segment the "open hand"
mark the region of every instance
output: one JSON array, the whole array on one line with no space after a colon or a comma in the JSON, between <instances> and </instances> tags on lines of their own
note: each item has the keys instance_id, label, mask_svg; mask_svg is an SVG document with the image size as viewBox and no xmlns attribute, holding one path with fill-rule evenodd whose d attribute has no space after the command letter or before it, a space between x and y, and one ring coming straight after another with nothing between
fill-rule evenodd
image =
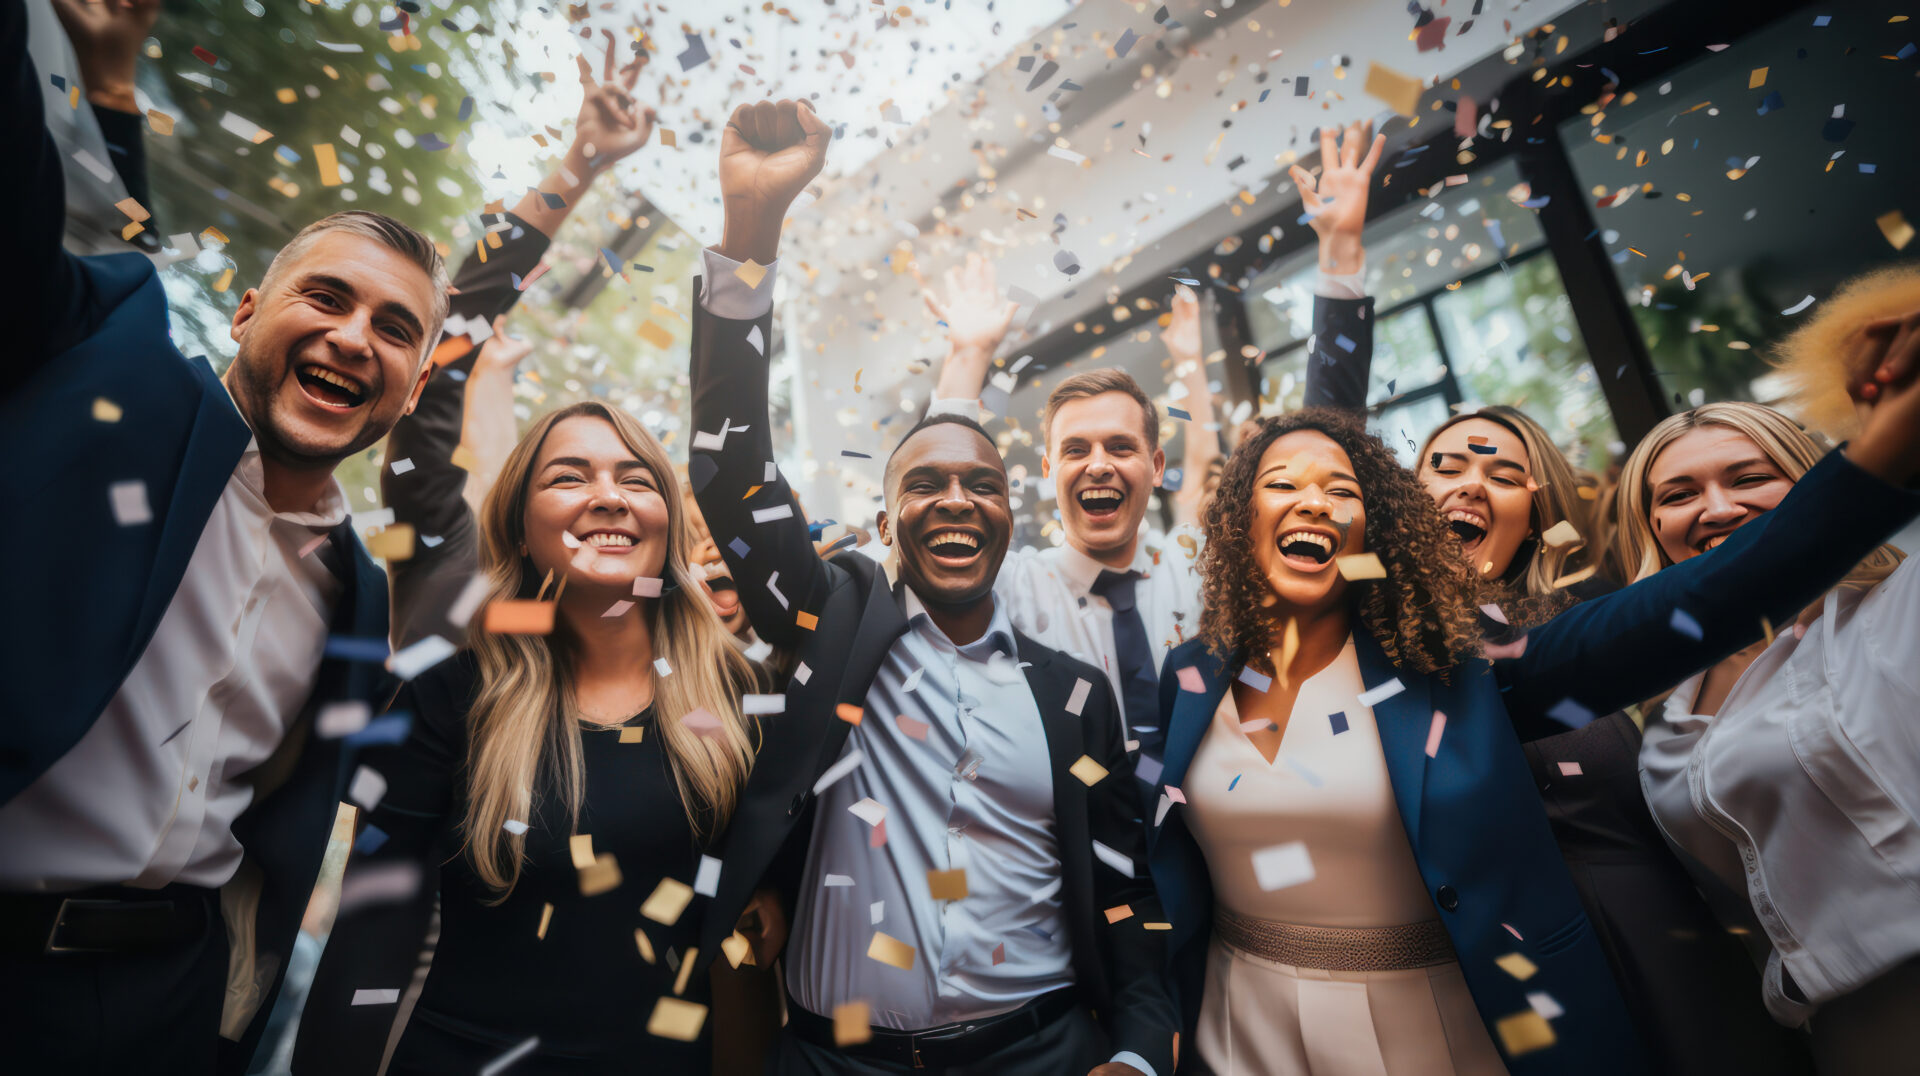
<instances>
[{"instance_id":1,"label":"open hand","mask_svg":"<svg viewBox=\"0 0 1920 1076\"><path fill-rule=\"evenodd\" d=\"M926 306L933 315L947 324L950 345L954 350L980 352L990 357L1000 345L1020 304L1000 297L993 264L981 254L969 251L962 265L949 268L944 272L945 298L941 298L927 282L916 263L910 269L921 287Z\"/></svg>"},{"instance_id":2,"label":"open hand","mask_svg":"<svg viewBox=\"0 0 1920 1076\"><path fill-rule=\"evenodd\" d=\"M741 105L731 116L722 135L719 170L725 215L724 236L718 251L735 261L771 262L776 255L781 224L794 199L823 169L832 132L805 101L783 100Z\"/></svg>"},{"instance_id":3,"label":"open hand","mask_svg":"<svg viewBox=\"0 0 1920 1076\"><path fill-rule=\"evenodd\" d=\"M502 315L492 320L492 333L482 346L474 364L474 373L507 373L509 377L520 361L530 354L534 346L531 338L513 338L506 334L506 316Z\"/></svg>"},{"instance_id":4,"label":"open hand","mask_svg":"<svg viewBox=\"0 0 1920 1076\"><path fill-rule=\"evenodd\" d=\"M1159 336L1177 363L1199 359L1202 343L1198 297L1194 291L1185 285L1178 285L1171 304L1171 319L1167 327Z\"/></svg>"},{"instance_id":5,"label":"open hand","mask_svg":"<svg viewBox=\"0 0 1920 1076\"><path fill-rule=\"evenodd\" d=\"M1371 122L1351 124L1340 137L1330 127L1321 127L1321 173L1317 179L1297 164L1288 171L1297 186L1312 227L1321 240L1321 269L1333 272L1357 271L1371 178L1383 152L1385 136L1373 134Z\"/></svg>"},{"instance_id":6,"label":"open hand","mask_svg":"<svg viewBox=\"0 0 1920 1076\"><path fill-rule=\"evenodd\" d=\"M635 151L649 140L656 120L655 109L640 105L632 92L649 58L644 51L638 52L631 61L616 72L616 41L611 32L602 30L607 39L602 78L595 80L590 62L585 56L576 56L584 95L575 128L574 148L594 171L603 171Z\"/></svg>"},{"instance_id":7,"label":"open hand","mask_svg":"<svg viewBox=\"0 0 1920 1076\"><path fill-rule=\"evenodd\" d=\"M138 112L133 93L136 67L142 45L160 13L160 0L53 0L53 7L74 48L89 101L99 106L130 112Z\"/></svg>"}]
</instances>

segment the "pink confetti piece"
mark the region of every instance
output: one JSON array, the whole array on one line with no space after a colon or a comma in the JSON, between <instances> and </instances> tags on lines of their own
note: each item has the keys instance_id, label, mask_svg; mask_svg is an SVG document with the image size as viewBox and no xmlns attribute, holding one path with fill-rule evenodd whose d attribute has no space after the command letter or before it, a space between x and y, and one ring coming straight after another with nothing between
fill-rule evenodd
<instances>
[{"instance_id":1,"label":"pink confetti piece","mask_svg":"<svg viewBox=\"0 0 1920 1076\"><path fill-rule=\"evenodd\" d=\"M1510 643L1504 644L1487 643L1484 649L1485 655L1489 660L1516 659L1524 655L1528 641L1528 636L1524 635Z\"/></svg>"},{"instance_id":2,"label":"pink confetti piece","mask_svg":"<svg viewBox=\"0 0 1920 1076\"><path fill-rule=\"evenodd\" d=\"M1557 765L1562 776L1583 776L1581 764L1577 762L1561 762Z\"/></svg>"},{"instance_id":3,"label":"pink confetti piece","mask_svg":"<svg viewBox=\"0 0 1920 1076\"><path fill-rule=\"evenodd\" d=\"M682 718L682 725L701 735L707 736L718 734L723 727L719 718L704 708L696 708Z\"/></svg>"},{"instance_id":4,"label":"pink confetti piece","mask_svg":"<svg viewBox=\"0 0 1920 1076\"><path fill-rule=\"evenodd\" d=\"M310 555L329 539L330 533L323 532L312 538L299 549L298 556L303 559Z\"/></svg>"},{"instance_id":5,"label":"pink confetti piece","mask_svg":"<svg viewBox=\"0 0 1920 1076\"><path fill-rule=\"evenodd\" d=\"M1519 931L1509 924L1502 922L1501 926L1505 929L1517 940L1525 941Z\"/></svg>"},{"instance_id":6,"label":"pink confetti piece","mask_svg":"<svg viewBox=\"0 0 1920 1076\"><path fill-rule=\"evenodd\" d=\"M930 727L929 723L920 721L905 715L897 715L896 724L902 733L912 739L919 741L925 741Z\"/></svg>"},{"instance_id":7,"label":"pink confetti piece","mask_svg":"<svg viewBox=\"0 0 1920 1076\"><path fill-rule=\"evenodd\" d=\"M1179 669L1176 673L1181 690L1198 694L1204 694L1206 689L1202 678L1197 668L1190 666Z\"/></svg>"},{"instance_id":8,"label":"pink confetti piece","mask_svg":"<svg viewBox=\"0 0 1920 1076\"><path fill-rule=\"evenodd\" d=\"M1444 713L1436 710L1433 715L1425 750L1427 757L1431 758L1436 757L1442 737L1447 719Z\"/></svg>"},{"instance_id":9,"label":"pink confetti piece","mask_svg":"<svg viewBox=\"0 0 1920 1076\"><path fill-rule=\"evenodd\" d=\"M869 842L870 848L879 848L884 846L886 842L886 830L885 819L871 829Z\"/></svg>"},{"instance_id":10,"label":"pink confetti piece","mask_svg":"<svg viewBox=\"0 0 1920 1076\"><path fill-rule=\"evenodd\" d=\"M1168 797L1174 802L1183 804L1188 803L1184 793L1179 787L1168 785L1164 790Z\"/></svg>"},{"instance_id":11,"label":"pink confetti piece","mask_svg":"<svg viewBox=\"0 0 1920 1076\"><path fill-rule=\"evenodd\" d=\"M640 577L635 579L633 589L633 595L637 597L657 598L662 594L663 579L655 577Z\"/></svg>"}]
</instances>

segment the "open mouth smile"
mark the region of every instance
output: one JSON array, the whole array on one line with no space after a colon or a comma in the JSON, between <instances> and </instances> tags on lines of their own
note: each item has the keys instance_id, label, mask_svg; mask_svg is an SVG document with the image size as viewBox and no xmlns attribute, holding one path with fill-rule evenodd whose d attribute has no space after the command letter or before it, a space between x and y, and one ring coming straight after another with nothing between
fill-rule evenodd
<instances>
[{"instance_id":1,"label":"open mouth smile","mask_svg":"<svg viewBox=\"0 0 1920 1076\"><path fill-rule=\"evenodd\" d=\"M1466 548L1471 549L1487 536L1489 529L1488 521L1478 513L1467 509L1453 509L1446 513L1445 520L1451 530L1459 537Z\"/></svg>"},{"instance_id":2,"label":"open mouth smile","mask_svg":"<svg viewBox=\"0 0 1920 1076\"><path fill-rule=\"evenodd\" d=\"M1323 531L1304 528L1295 528L1281 534L1276 541L1276 545L1286 563L1295 569L1306 572L1318 572L1324 570L1332 563L1336 548L1336 540L1334 536Z\"/></svg>"},{"instance_id":3,"label":"open mouth smile","mask_svg":"<svg viewBox=\"0 0 1920 1076\"><path fill-rule=\"evenodd\" d=\"M971 532L955 529L940 529L932 532L923 539L923 544L937 562L948 567L958 567L970 563L980 555L982 544L981 537Z\"/></svg>"},{"instance_id":4,"label":"open mouth smile","mask_svg":"<svg viewBox=\"0 0 1920 1076\"><path fill-rule=\"evenodd\" d=\"M623 555L632 551L636 544L635 536L623 532L604 530L596 530L576 537L581 545L593 548L597 553L609 555Z\"/></svg>"},{"instance_id":5,"label":"open mouth smile","mask_svg":"<svg viewBox=\"0 0 1920 1076\"><path fill-rule=\"evenodd\" d=\"M1109 487L1097 487L1081 490L1075 499L1082 510L1090 519L1101 520L1110 519L1117 515L1126 498L1123 491Z\"/></svg>"},{"instance_id":6,"label":"open mouth smile","mask_svg":"<svg viewBox=\"0 0 1920 1076\"><path fill-rule=\"evenodd\" d=\"M1732 536L1733 532L1729 531L1709 536L1696 544L1696 550L1700 553L1706 553L1716 548Z\"/></svg>"},{"instance_id":7,"label":"open mouth smile","mask_svg":"<svg viewBox=\"0 0 1920 1076\"><path fill-rule=\"evenodd\" d=\"M295 369L296 378L308 398L330 410L345 412L353 410L366 401L367 387L347 376L315 364L305 364Z\"/></svg>"}]
</instances>

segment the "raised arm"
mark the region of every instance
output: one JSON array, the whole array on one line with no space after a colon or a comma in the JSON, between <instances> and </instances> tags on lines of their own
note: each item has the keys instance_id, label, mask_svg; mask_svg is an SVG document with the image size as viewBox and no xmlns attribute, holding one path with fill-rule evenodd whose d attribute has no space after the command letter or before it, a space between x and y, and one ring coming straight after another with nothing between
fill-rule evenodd
<instances>
[{"instance_id":1,"label":"raised arm","mask_svg":"<svg viewBox=\"0 0 1920 1076\"><path fill-rule=\"evenodd\" d=\"M1764 636L1763 622L1784 626L1920 511L1920 377L1881 387L1865 429L1853 443L1831 453L1803 476L1774 509L1738 529L1718 548L1666 568L1624 590L1579 604L1531 632L1522 656L1494 663L1511 714L1522 721L1544 715L1580 719L1646 699ZM1920 353L1920 317L1916 317L1888 351L1900 354ZM1902 357L1893 366L1911 371L1912 365ZM1579 709L1554 711L1570 699Z\"/></svg>"},{"instance_id":2,"label":"raised arm","mask_svg":"<svg viewBox=\"0 0 1920 1076\"><path fill-rule=\"evenodd\" d=\"M768 402L771 296L782 225L792 201L820 171L833 133L805 102L783 101L740 106L729 120L721 138L720 183L724 207L723 241L703 252L705 271L693 317L691 368L694 436L689 464L690 482L708 526L739 587L740 599L757 634L775 647L796 648L805 634L797 615L819 604L831 570L817 555L789 484L774 468Z\"/></svg>"},{"instance_id":3,"label":"raised arm","mask_svg":"<svg viewBox=\"0 0 1920 1076\"><path fill-rule=\"evenodd\" d=\"M1363 292L1365 254L1362 242L1371 179L1383 151L1385 135L1373 135L1371 122L1354 124L1338 136L1332 128L1321 127L1321 172L1318 179L1296 164L1290 171L1318 239L1319 271L1314 310L1314 345L1309 353L1304 405L1325 406L1356 412L1365 412L1372 348L1373 300Z\"/></svg>"},{"instance_id":4,"label":"raised arm","mask_svg":"<svg viewBox=\"0 0 1920 1076\"><path fill-rule=\"evenodd\" d=\"M1204 501L1205 479L1209 467L1221 457L1220 434L1206 371L1198 296L1183 284L1176 288L1166 329L1160 334L1173 362L1174 383L1184 390L1172 403L1188 413L1189 419L1184 428L1180 488L1173 496L1175 523L1199 525L1200 509Z\"/></svg>"},{"instance_id":5,"label":"raised arm","mask_svg":"<svg viewBox=\"0 0 1920 1076\"><path fill-rule=\"evenodd\" d=\"M981 395L990 373L992 362L1006 335L1019 304L1001 296L992 262L978 252L969 252L961 264L947 269L943 275L944 294L937 293L922 275L916 263L912 270L922 289L924 302L933 316L946 326L949 352L942 364L934 392L934 401L974 403Z\"/></svg>"},{"instance_id":6,"label":"raised arm","mask_svg":"<svg viewBox=\"0 0 1920 1076\"><path fill-rule=\"evenodd\" d=\"M141 48L160 12L160 0L53 0L53 7L75 51L86 96L108 148L112 164L127 191L150 215L153 211L144 150L143 119L134 94L136 70ZM158 249L156 222L150 217L135 238L143 246Z\"/></svg>"}]
</instances>

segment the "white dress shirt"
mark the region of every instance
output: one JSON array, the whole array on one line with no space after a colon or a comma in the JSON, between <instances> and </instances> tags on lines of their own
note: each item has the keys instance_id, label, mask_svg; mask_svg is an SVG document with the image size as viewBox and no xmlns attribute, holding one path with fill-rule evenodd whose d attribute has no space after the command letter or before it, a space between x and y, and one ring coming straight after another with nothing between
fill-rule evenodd
<instances>
[{"instance_id":1,"label":"white dress shirt","mask_svg":"<svg viewBox=\"0 0 1920 1076\"><path fill-rule=\"evenodd\" d=\"M1802 639L1784 630L1740 677L1716 716L1691 714L1703 677L1688 680L1668 699L1662 717L1646 728L1641 755L1642 782L1654 817L1727 928L1745 928L1745 940L1764 956L1763 998L1772 1016L1797 1027L1819 1007L1920 954L1920 661L1920 560L1909 559L1874 590L1834 589ZM1782 977L1789 975L1804 1001L1788 993Z\"/></svg>"},{"instance_id":2,"label":"white dress shirt","mask_svg":"<svg viewBox=\"0 0 1920 1076\"><path fill-rule=\"evenodd\" d=\"M239 777L271 756L310 696L341 583L319 558L327 531L347 518L347 497L336 481L310 512L274 512L266 502L258 444L252 441L225 486L152 639L113 698L78 743L0 811L0 890L61 891L115 883L154 889L175 882L218 888L233 876L243 855L230 826L252 802L253 788Z\"/></svg>"}]
</instances>

